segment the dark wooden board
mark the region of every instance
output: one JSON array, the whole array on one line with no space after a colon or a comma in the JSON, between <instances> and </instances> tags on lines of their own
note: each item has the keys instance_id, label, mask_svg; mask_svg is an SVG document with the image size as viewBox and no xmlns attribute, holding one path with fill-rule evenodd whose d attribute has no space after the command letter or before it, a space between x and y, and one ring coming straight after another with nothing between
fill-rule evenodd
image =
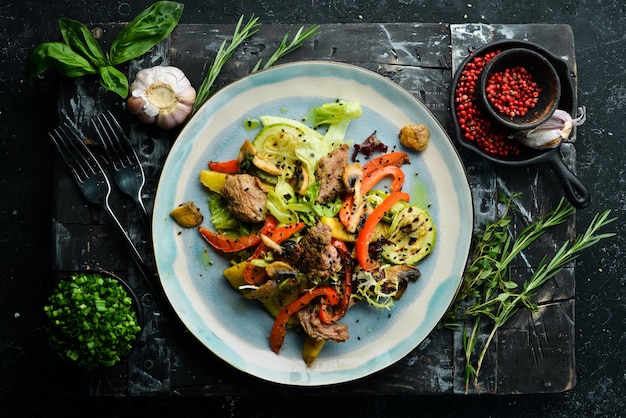
<instances>
[{"instance_id":1,"label":"dark wooden board","mask_svg":"<svg viewBox=\"0 0 626 418\"><path fill-rule=\"evenodd\" d=\"M55 175L55 193L53 231L55 254L54 270L58 274L86 267L99 267L119 272L139 294L143 301L146 324L141 341L124 363L109 370L88 374L69 368L62 382L65 392L80 395L118 396L168 395L315 394L339 393L414 394L465 394L463 350L460 334L444 329L435 330L410 354L385 370L358 381L327 388L295 388L267 383L236 370L215 356L180 325L161 295L150 288L137 273L123 246L102 211L85 203L61 165L57 164ZM399 24L323 24L320 36L281 61L324 60L354 64L386 76L412 93L428 107L446 130L452 134L449 99L454 71L471 50L492 41L506 38L531 40L568 59L574 80L576 76L573 35L568 25ZM562 272L537 295L538 312L522 311L497 334L482 370L479 389L471 388L470 393L525 393L558 392L570 389L575 384L574 361L574 266ZM521 215L514 220L518 230L553 208L562 195L559 184L548 167L538 166L516 169L495 166L465 151L460 151L472 189L475 212L475 231L500 215L495 194L523 192L518 203ZM144 198L146 205L151 208L160 170L178 131L165 132L140 124L124 114L123 100L99 89L96 80L84 79L77 81L65 81L60 87L59 120L81 128L89 136L89 120L103 109L109 109L125 120L125 127L141 159L148 177ZM189 76L194 86L198 86L219 45L233 33L233 25L180 25L170 37L141 59L132 62L125 68L131 80L139 69L160 64L178 66ZM259 59L267 59L288 30L294 32L300 26L286 25L265 25L228 63L218 81L220 87L246 75ZM553 254L557 246L575 235L573 220L532 246L516 261L513 270L522 281L545 255ZM119 194L115 198L117 212L121 214L133 239L147 257L151 254L150 240L133 205ZM116 24L97 25L103 45L107 43L122 25ZM575 169L575 148L563 147L564 160Z\"/></svg>"}]
</instances>

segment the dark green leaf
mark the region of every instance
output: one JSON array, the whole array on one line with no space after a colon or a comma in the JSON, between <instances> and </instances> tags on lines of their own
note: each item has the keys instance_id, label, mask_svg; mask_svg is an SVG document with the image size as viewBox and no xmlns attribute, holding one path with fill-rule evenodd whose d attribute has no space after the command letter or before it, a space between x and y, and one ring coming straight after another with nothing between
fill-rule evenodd
<instances>
[{"instance_id":1,"label":"dark green leaf","mask_svg":"<svg viewBox=\"0 0 626 418\"><path fill-rule=\"evenodd\" d=\"M103 67L100 67L100 82L103 87L111 91L116 93L122 97L122 98L126 98L128 94L128 90L129 86L127 77L122 73L118 70L112 66L107 66Z\"/></svg>"},{"instance_id":2,"label":"dark green leaf","mask_svg":"<svg viewBox=\"0 0 626 418\"><path fill-rule=\"evenodd\" d=\"M30 80L49 69L54 69L65 76L74 77L97 73L97 69L90 64L85 58L75 52L67 45L61 42L47 42L36 46L28 57L26 68L27 75Z\"/></svg>"},{"instance_id":3,"label":"dark green leaf","mask_svg":"<svg viewBox=\"0 0 626 418\"><path fill-rule=\"evenodd\" d=\"M505 281L503 284L506 289L514 289L518 287L517 283L516 283L512 281Z\"/></svg>"},{"instance_id":4,"label":"dark green leaf","mask_svg":"<svg viewBox=\"0 0 626 418\"><path fill-rule=\"evenodd\" d=\"M155 3L143 11L124 28L118 35L111 46L109 52L109 60L112 65L117 65L138 57L144 54L170 34L178 23L183 11L184 5L178 2L166 1L160 1Z\"/></svg>"},{"instance_id":5,"label":"dark green leaf","mask_svg":"<svg viewBox=\"0 0 626 418\"><path fill-rule=\"evenodd\" d=\"M59 20L59 25L63 39L65 40L65 43L71 47L73 51L81 55L96 67L99 67L107 65L105 56L97 42L86 26L79 22L68 18L63 18Z\"/></svg>"}]
</instances>

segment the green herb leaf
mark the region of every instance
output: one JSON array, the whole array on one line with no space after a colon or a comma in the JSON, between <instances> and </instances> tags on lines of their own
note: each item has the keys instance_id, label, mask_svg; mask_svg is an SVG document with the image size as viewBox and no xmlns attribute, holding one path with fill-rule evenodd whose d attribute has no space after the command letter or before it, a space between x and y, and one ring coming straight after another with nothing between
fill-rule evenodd
<instances>
[{"instance_id":1,"label":"green herb leaf","mask_svg":"<svg viewBox=\"0 0 626 418\"><path fill-rule=\"evenodd\" d=\"M477 381L485 355L498 329L522 307L535 311L539 308L531 300L539 287L554 277L566 266L577 258L580 252L606 238L613 237L613 233L596 234L599 229L615 220L609 217L610 210L596 215L585 233L577 238L573 244L566 242L556 252L551 260L543 259L530 278L523 285L520 294L509 292L519 286L509 278L509 265L514 258L549 229L562 223L575 214L575 209L562 199L554 210L529 225L514 238L507 230L511 222L508 212L515 197L505 198L499 193L499 201L507 206L500 220L487 224L483 234L478 234L471 263L466 270L461 288L453 305L446 316L452 320L453 329L460 329L459 320L466 325L469 321L473 322L471 328L463 327L463 339L466 362L466 391L471 380L477 386ZM482 341L482 348L474 360L474 348L479 340L482 320L491 320L491 330L486 340Z\"/></svg>"},{"instance_id":2,"label":"green herb leaf","mask_svg":"<svg viewBox=\"0 0 626 418\"><path fill-rule=\"evenodd\" d=\"M129 85L127 77L113 66L105 66L99 68L100 78L100 82L103 87L111 91L116 93L123 98L127 98L128 94Z\"/></svg>"},{"instance_id":3,"label":"green herb leaf","mask_svg":"<svg viewBox=\"0 0 626 418\"><path fill-rule=\"evenodd\" d=\"M54 69L65 76L72 77L77 77L89 74L97 74L97 69L93 66L82 56L71 49L71 47L61 42L46 42L35 47L29 56L26 67L26 71L29 81L49 69Z\"/></svg>"},{"instance_id":4,"label":"green herb leaf","mask_svg":"<svg viewBox=\"0 0 626 418\"><path fill-rule=\"evenodd\" d=\"M108 65L107 64L106 58L100 47L87 27L78 21L66 18L59 19L59 25L63 39L68 46L70 46L73 51L81 55L89 61L93 65L97 67Z\"/></svg>"},{"instance_id":5,"label":"green herb leaf","mask_svg":"<svg viewBox=\"0 0 626 418\"><path fill-rule=\"evenodd\" d=\"M114 66L138 57L144 54L170 34L178 23L183 11L184 5L178 2L166 1L160 1L155 3L136 16L118 35L112 44L109 51L109 58L110 64Z\"/></svg>"}]
</instances>

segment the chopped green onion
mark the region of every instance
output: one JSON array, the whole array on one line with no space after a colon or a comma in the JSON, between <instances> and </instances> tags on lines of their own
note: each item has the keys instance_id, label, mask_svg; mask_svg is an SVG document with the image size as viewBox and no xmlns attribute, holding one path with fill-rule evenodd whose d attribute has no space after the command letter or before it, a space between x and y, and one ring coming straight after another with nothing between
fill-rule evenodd
<instances>
[{"instance_id":1,"label":"chopped green onion","mask_svg":"<svg viewBox=\"0 0 626 418\"><path fill-rule=\"evenodd\" d=\"M48 299L44 309L49 321L47 328L49 339L52 345L62 358L76 362L79 366L89 370L104 367L110 367L119 361L121 357L129 353L141 329L133 304L133 300L122 285L116 279L97 273L76 273L60 282Z\"/></svg>"}]
</instances>

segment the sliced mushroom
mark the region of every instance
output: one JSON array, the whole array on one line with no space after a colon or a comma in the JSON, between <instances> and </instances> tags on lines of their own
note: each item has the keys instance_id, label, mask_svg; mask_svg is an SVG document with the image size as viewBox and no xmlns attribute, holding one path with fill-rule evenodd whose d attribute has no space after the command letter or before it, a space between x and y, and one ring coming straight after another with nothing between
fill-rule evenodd
<instances>
[{"instance_id":1,"label":"sliced mushroom","mask_svg":"<svg viewBox=\"0 0 626 418\"><path fill-rule=\"evenodd\" d=\"M363 174L360 163L353 163L346 166L343 173L343 181L347 191L350 192L360 191L360 186L362 182L363 178Z\"/></svg>"},{"instance_id":2,"label":"sliced mushroom","mask_svg":"<svg viewBox=\"0 0 626 418\"><path fill-rule=\"evenodd\" d=\"M410 124L403 127L399 133L399 137L401 144L407 147L412 148L418 151L424 151L428 146L429 141L430 137L430 133L429 129L426 125L420 124Z\"/></svg>"},{"instance_id":3,"label":"sliced mushroom","mask_svg":"<svg viewBox=\"0 0 626 418\"><path fill-rule=\"evenodd\" d=\"M307 191L310 181L308 174L306 170L302 168L303 167L299 165L295 168L294 177L296 184L296 190L298 194L302 195L306 195Z\"/></svg>"},{"instance_id":4,"label":"sliced mushroom","mask_svg":"<svg viewBox=\"0 0 626 418\"><path fill-rule=\"evenodd\" d=\"M408 265L396 265L391 267L390 267L385 270L385 277L389 279L393 278L397 285L397 292L394 297L395 300L400 299L407 287L409 281L416 281L420 278L421 274L420 270L416 267Z\"/></svg>"},{"instance_id":5,"label":"sliced mushroom","mask_svg":"<svg viewBox=\"0 0 626 418\"><path fill-rule=\"evenodd\" d=\"M249 140L245 140L240 149L238 156L238 160L240 164L244 161L251 159L252 164L259 169L269 174L279 176L282 172L280 168L259 156L257 151Z\"/></svg>"},{"instance_id":6,"label":"sliced mushroom","mask_svg":"<svg viewBox=\"0 0 626 418\"><path fill-rule=\"evenodd\" d=\"M278 286L278 282L274 280L269 280L264 283L253 290L244 292L242 294L245 298L257 300L261 301L263 303L267 303L271 295L274 293Z\"/></svg>"},{"instance_id":7,"label":"sliced mushroom","mask_svg":"<svg viewBox=\"0 0 626 418\"><path fill-rule=\"evenodd\" d=\"M271 238L264 234L260 234L260 237L264 245L265 245L277 253L280 254L283 252L283 248L277 243L271 239Z\"/></svg>"},{"instance_id":8,"label":"sliced mushroom","mask_svg":"<svg viewBox=\"0 0 626 418\"><path fill-rule=\"evenodd\" d=\"M274 279L279 282L285 279L290 278L297 278L298 274L298 271L287 263L282 261L275 261L266 266L266 272L270 278Z\"/></svg>"},{"instance_id":9,"label":"sliced mushroom","mask_svg":"<svg viewBox=\"0 0 626 418\"><path fill-rule=\"evenodd\" d=\"M346 225L346 230L351 233L355 233L361 221L369 206L363 197L361 191L361 187L363 178L363 174L359 163L348 164L344 170L343 177L344 184L349 192L353 193L352 205L350 209L351 216L348 225Z\"/></svg>"},{"instance_id":10,"label":"sliced mushroom","mask_svg":"<svg viewBox=\"0 0 626 418\"><path fill-rule=\"evenodd\" d=\"M176 223L185 228L191 228L196 227L203 222L203 216L199 210L193 202L189 201L179 206L170 212L170 216L174 219Z\"/></svg>"}]
</instances>

